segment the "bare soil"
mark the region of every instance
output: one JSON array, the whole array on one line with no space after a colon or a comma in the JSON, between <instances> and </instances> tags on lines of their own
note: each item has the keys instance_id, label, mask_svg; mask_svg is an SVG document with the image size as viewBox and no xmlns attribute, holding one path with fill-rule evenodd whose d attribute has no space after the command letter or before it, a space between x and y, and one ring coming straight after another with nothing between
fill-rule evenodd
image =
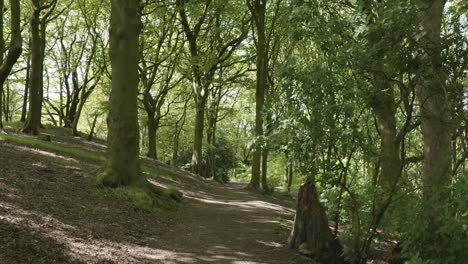
<instances>
[{"instance_id":1,"label":"bare soil","mask_svg":"<svg viewBox=\"0 0 468 264\"><path fill-rule=\"evenodd\" d=\"M128 201L117 199L109 191L96 185L95 176L100 164L44 150L38 150L31 146L23 146L0 140L0 263L192 263L282 263L311 263L310 259L303 257L288 249L286 243L294 215L294 200L290 197L280 195L266 196L245 191L243 184L233 183L222 185L203 179L161 163L144 160L145 166L152 166L158 175L146 175L150 182L162 186L171 186L182 190L184 194L182 205L176 209L153 213L137 208ZM73 146L80 147L80 140L74 139ZM94 145L86 144L83 148L94 149ZM97 153L103 151L103 146L96 146Z\"/></svg>"}]
</instances>

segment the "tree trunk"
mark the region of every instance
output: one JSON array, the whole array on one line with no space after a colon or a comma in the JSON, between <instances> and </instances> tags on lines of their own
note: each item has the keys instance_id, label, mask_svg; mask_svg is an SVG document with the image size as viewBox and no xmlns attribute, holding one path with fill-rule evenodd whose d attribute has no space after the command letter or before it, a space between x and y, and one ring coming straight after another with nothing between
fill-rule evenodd
<instances>
[{"instance_id":1,"label":"tree trunk","mask_svg":"<svg viewBox=\"0 0 468 264\"><path fill-rule=\"evenodd\" d=\"M4 1L0 0L0 18L2 25L0 25L0 92L0 129L4 128L3 127L2 120L2 113L1 115L3 96L3 86L14 65L18 59L22 52L22 42L20 24L20 5L19 0L10 0L11 20L11 38L8 51L6 58L4 58L5 47L5 43L3 33L3 17Z\"/></svg>"},{"instance_id":2,"label":"tree trunk","mask_svg":"<svg viewBox=\"0 0 468 264\"><path fill-rule=\"evenodd\" d=\"M190 98L186 100L184 105L183 112L180 118L177 120L175 130L173 141L173 147L172 164L174 167L177 163L178 157L178 152L179 144L180 134L185 123L188 102L190 101Z\"/></svg>"},{"instance_id":3,"label":"tree trunk","mask_svg":"<svg viewBox=\"0 0 468 264\"><path fill-rule=\"evenodd\" d=\"M442 48L440 35L445 0L421 1L417 2L420 13L419 33L416 40L419 46L417 54L417 71L416 78L418 99L421 105L422 129L424 148L423 193L424 211L430 221L427 232L434 235L440 226L442 217L447 207L451 180L451 131L448 101L445 84L445 76L442 69L441 52Z\"/></svg>"},{"instance_id":4,"label":"tree trunk","mask_svg":"<svg viewBox=\"0 0 468 264\"><path fill-rule=\"evenodd\" d=\"M97 113L94 117L93 122L91 127L90 132L87 139L88 141L92 141L93 139L95 129L98 116Z\"/></svg>"},{"instance_id":5,"label":"tree trunk","mask_svg":"<svg viewBox=\"0 0 468 264\"><path fill-rule=\"evenodd\" d=\"M139 185L145 181L140 171L139 153L138 111L137 106L138 84L139 36L142 25L138 14L139 8L139 2L132 0L111 0L111 7L110 32L110 46L109 51L111 59L112 71L112 87L110 97L110 102L108 140L108 157L103 171L98 177L98 181L105 186L112 187L117 187L123 185Z\"/></svg>"},{"instance_id":6,"label":"tree trunk","mask_svg":"<svg viewBox=\"0 0 468 264\"><path fill-rule=\"evenodd\" d=\"M30 68L31 60L29 56L28 56L27 60L26 73L26 77L24 89L23 100L21 117L20 121L25 123L27 115L28 97L29 93L30 73Z\"/></svg>"},{"instance_id":7,"label":"tree trunk","mask_svg":"<svg viewBox=\"0 0 468 264\"><path fill-rule=\"evenodd\" d=\"M196 113L194 133L193 153L191 165L192 165L192 172L196 174L202 174L202 148L203 140L204 120L204 116L206 101L206 95L196 95Z\"/></svg>"},{"instance_id":8,"label":"tree trunk","mask_svg":"<svg viewBox=\"0 0 468 264\"><path fill-rule=\"evenodd\" d=\"M380 80L376 85L378 99L376 99L379 103L372 107L377 119L377 123L381 140L380 147L380 175L378 184L383 189L383 195L382 200L386 196L391 195L395 181L399 178L401 169L400 146L400 141L397 137L396 106L393 89L390 84L384 80ZM381 79L381 77L376 77L376 79Z\"/></svg>"},{"instance_id":9,"label":"tree trunk","mask_svg":"<svg viewBox=\"0 0 468 264\"><path fill-rule=\"evenodd\" d=\"M148 157L155 160L157 159L157 152L156 147L157 149L156 134L156 130L157 130L155 121L155 117L151 113L147 113L148 115L147 127L148 129L148 150L147 157Z\"/></svg>"},{"instance_id":10,"label":"tree trunk","mask_svg":"<svg viewBox=\"0 0 468 264\"><path fill-rule=\"evenodd\" d=\"M215 167L214 160L214 156L215 146L213 140L213 128L212 123L213 121L211 116L207 114L207 133L206 131L207 139L206 160L206 164L205 173L204 177L209 178L213 177L214 180L217 180L214 174L214 165Z\"/></svg>"},{"instance_id":11,"label":"tree trunk","mask_svg":"<svg viewBox=\"0 0 468 264\"><path fill-rule=\"evenodd\" d=\"M43 85L43 64L42 47L44 40L41 39L41 24L39 2L38 0L34 0L34 8L32 17L30 22L31 34L31 72L30 76L31 80L30 87L29 106L30 108L23 132L26 133L36 135L39 133L39 129L41 125L42 107Z\"/></svg>"},{"instance_id":12,"label":"tree trunk","mask_svg":"<svg viewBox=\"0 0 468 264\"><path fill-rule=\"evenodd\" d=\"M256 99L255 133L256 140L260 140L263 135L263 119L264 95L267 82L268 59L266 38L265 17L267 1L255 0L253 6L249 6L250 9L254 18L257 33L256 62ZM260 188L261 166L262 151L260 147L256 146L253 152L251 181L250 182L249 187L257 190Z\"/></svg>"},{"instance_id":13,"label":"tree trunk","mask_svg":"<svg viewBox=\"0 0 468 264\"><path fill-rule=\"evenodd\" d=\"M291 192L291 188L293 179L293 166L292 161L289 165L288 173L288 177L287 188L289 194Z\"/></svg>"},{"instance_id":14,"label":"tree trunk","mask_svg":"<svg viewBox=\"0 0 468 264\"><path fill-rule=\"evenodd\" d=\"M262 164L261 177L261 181L263 190L265 193L269 193L272 191L269 187L267 183L267 173L268 157L269 153L268 149L264 149L262 152Z\"/></svg>"},{"instance_id":15,"label":"tree trunk","mask_svg":"<svg viewBox=\"0 0 468 264\"><path fill-rule=\"evenodd\" d=\"M80 136L78 131L78 127L79 119L80 119L83 108L86 101L85 97L84 99L83 97L82 99L79 103L77 110L73 118L72 127L72 132L73 136Z\"/></svg>"},{"instance_id":16,"label":"tree trunk","mask_svg":"<svg viewBox=\"0 0 468 264\"><path fill-rule=\"evenodd\" d=\"M297 249L300 253L314 258L323 263L345 263L342 255L342 248L338 240L334 238L328 224L328 219L324 209L321 205L318 196L314 183L309 181L300 186L297 207L294 223L292 231L288 241L290 248Z\"/></svg>"}]
</instances>

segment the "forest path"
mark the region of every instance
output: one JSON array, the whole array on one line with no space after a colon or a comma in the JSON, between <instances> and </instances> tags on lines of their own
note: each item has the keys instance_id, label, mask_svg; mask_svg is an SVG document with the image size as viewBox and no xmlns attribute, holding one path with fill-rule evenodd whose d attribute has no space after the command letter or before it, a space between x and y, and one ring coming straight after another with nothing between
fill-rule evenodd
<instances>
[{"instance_id":1,"label":"forest path","mask_svg":"<svg viewBox=\"0 0 468 264\"><path fill-rule=\"evenodd\" d=\"M124 199L118 199L107 190L96 186L95 176L100 163L81 159L61 153L0 139L0 263L170 263L229 263L233 264L248 263L256 264L271 263L311 263L311 261L288 249L286 243L294 213L294 202L292 198L280 195L266 196L245 191L243 184L233 183L222 185L212 182L207 182L178 170L170 177L164 177L170 168L161 164L149 162L160 174L147 175L149 179L159 185L168 185L181 189L184 193L184 201L180 209L152 213L139 209Z\"/></svg>"},{"instance_id":2,"label":"forest path","mask_svg":"<svg viewBox=\"0 0 468 264\"><path fill-rule=\"evenodd\" d=\"M176 263L287 263L310 263L310 259L306 259L287 249L286 243L295 213L292 208L293 202L291 198L275 196L266 196L249 192L244 189L245 185L240 183L231 183L224 186L213 187L208 191L185 192L185 196L192 201L189 208L170 214L169 218L178 220L171 228L164 240L168 241L173 247L188 253L187 260L193 259L197 260L193 262L174 261ZM185 234L181 236L172 236L175 234Z\"/></svg>"}]
</instances>

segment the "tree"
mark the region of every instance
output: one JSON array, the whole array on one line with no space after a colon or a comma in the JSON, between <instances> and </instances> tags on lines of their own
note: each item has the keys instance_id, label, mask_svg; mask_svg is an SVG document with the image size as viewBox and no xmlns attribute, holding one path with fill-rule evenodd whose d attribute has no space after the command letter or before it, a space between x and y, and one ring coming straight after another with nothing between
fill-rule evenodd
<instances>
[{"instance_id":1,"label":"tree","mask_svg":"<svg viewBox=\"0 0 468 264\"><path fill-rule=\"evenodd\" d=\"M138 83L139 37L142 26L139 14L139 5L138 1L130 0L111 0L111 7L110 34L110 46L109 51L111 59L112 73L112 85L110 97L110 107L108 119L108 156L102 172L98 177L98 181L105 186L114 187L125 185L140 185L144 180L140 172L139 153L138 111L137 107Z\"/></svg>"},{"instance_id":2,"label":"tree","mask_svg":"<svg viewBox=\"0 0 468 264\"><path fill-rule=\"evenodd\" d=\"M20 56L22 52L22 42L20 26L20 5L19 0L10 0L10 4L11 16L10 20L11 22L11 38L6 58L3 57L5 52L5 42L3 34L3 18L4 0L0 0L0 23L1 21L0 30L0 129L3 129L2 116L3 86L11 71L14 65Z\"/></svg>"},{"instance_id":3,"label":"tree","mask_svg":"<svg viewBox=\"0 0 468 264\"><path fill-rule=\"evenodd\" d=\"M260 141L263 136L263 116L265 96L265 92L267 83L268 71L268 60L265 17L266 12L267 0L254 0L254 2L248 1L248 6L253 18L256 30L256 86L255 101L256 105L255 118L255 133L256 141ZM252 174L249 187L258 190L260 187L261 165L262 152L259 144L255 144L252 161Z\"/></svg>"},{"instance_id":4,"label":"tree","mask_svg":"<svg viewBox=\"0 0 468 264\"><path fill-rule=\"evenodd\" d=\"M141 99L142 104L147 116L148 151L147 156L153 159L157 159L157 133L159 129L161 121L165 114L162 112L162 108L170 91L174 89L183 79L176 71L180 59L181 43L181 35L175 23L177 16L177 10L167 7L159 5L155 8L150 5L145 8L152 10L158 10L145 15L145 26L147 34L143 34L140 43L140 65L139 69L140 79L142 84ZM156 17L160 21L157 25L153 25Z\"/></svg>"},{"instance_id":5,"label":"tree","mask_svg":"<svg viewBox=\"0 0 468 264\"><path fill-rule=\"evenodd\" d=\"M186 0L177 0L176 3L181 21L182 27L186 37L190 56L190 79L192 83L194 93L196 109L193 144L192 171L197 174L202 174L202 152L206 104L211 85L215 74L222 64L229 64L229 59L240 45L247 35L248 31L249 20L244 17L240 17L239 13L232 15L232 11L227 8L236 6L234 1L230 1L215 3L211 0L206 0L199 3L192 3ZM192 12L187 13L187 5L190 5ZM215 39L220 39L220 41L212 41Z\"/></svg>"},{"instance_id":6,"label":"tree","mask_svg":"<svg viewBox=\"0 0 468 264\"><path fill-rule=\"evenodd\" d=\"M52 58L53 56L60 74L60 81L59 100L54 100L50 99L46 95L44 99L48 107L52 108L59 119L59 124L67 128L71 128L74 136L79 136L78 129L78 124L85 104L100 82L103 72L102 59L104 51L100 48L99 39L103 32L99 31L98 19L102 5L102 1L95 6L85 1L75 1L79 13L70 8L56 22L53 26L57 29L57 44L59 48L53 49Z\"/></svg>"},{"instance_id":7,"label":"tree","mask_svg":"<svg viewBox=\"0 0 468 264\"><path fill-rule=\"evenodd\" d=\"M441 32L445 0L434 0L430 1L417 1L419 13L419 30L416 40L419 48L416 55L417 67L416 75L417 93L421 108L422 122L422 129L424 148L423 193L423 211L428 220L426 231L433 238L429 241L437 241L438 234L437 230L443 225L442 219L447 214L448 204L450 196L452 151L451 144L452 133L453 129L450 122L450 111L446 87L446 76L442 68L443 63L441 56L442 47ZM421 248L421 251L429 255L434 254Z\"/></svg>"},{"instance_id":8,"label":"tree","mask_svg":"<svg viewBox=\"0 0 468 264\"><path fill-rule=\"evenodd\" d=\"M43 83L44 61L46 42L46 28L48 23L57 17L60 13L52 17L51 16L56 8L57 4L57 0L52 0L48 3L43 3L46 1L36 0L31 0L32 6L33 7L32 16L30 21L31 39L31 58L29 102L29 110L26 122L22 132L35 135L38 135L41 123L43 96ZM41 11L47 10L46 14L41 17Z\"/></svg>"}]
</instances>

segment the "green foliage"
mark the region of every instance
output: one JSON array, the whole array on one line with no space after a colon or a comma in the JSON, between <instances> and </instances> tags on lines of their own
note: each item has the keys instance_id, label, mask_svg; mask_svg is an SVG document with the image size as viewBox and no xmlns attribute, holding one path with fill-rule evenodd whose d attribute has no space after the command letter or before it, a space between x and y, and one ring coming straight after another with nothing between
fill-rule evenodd
<instances>
[{"instance_id":1,"label":"green foliage","mask_svg":"<svg viewBox=\"0 0 468 264\"><path fill-rule=\"evenodd\" d=\"M412 212L412 224L404 225L404 253L406 257L412 261L425 261L420 263L435 264L457 264L462 262L468 258L468 196L465 194L468 193L468 181L466 177L461 177L454 183L450 203L443 208L438 208L441 226L433 227L431 234L427 232L430 220L423 210L415 211Z\"/></svg>"},{"instance_id":2,"label":"green foliage","mask_svg":"<svg viewBox=\"0 0 468 264\"><path fill-rule=\"evenodd\" d=\"M222 182L229 182L229 172L233 169L237 167L238 161L235 153L234 146L231 142L229 142L227 138L223 136L219 136L214 149L215 155L215 167L217 175L221 176Z\"/></svg>"}]
</instances>

